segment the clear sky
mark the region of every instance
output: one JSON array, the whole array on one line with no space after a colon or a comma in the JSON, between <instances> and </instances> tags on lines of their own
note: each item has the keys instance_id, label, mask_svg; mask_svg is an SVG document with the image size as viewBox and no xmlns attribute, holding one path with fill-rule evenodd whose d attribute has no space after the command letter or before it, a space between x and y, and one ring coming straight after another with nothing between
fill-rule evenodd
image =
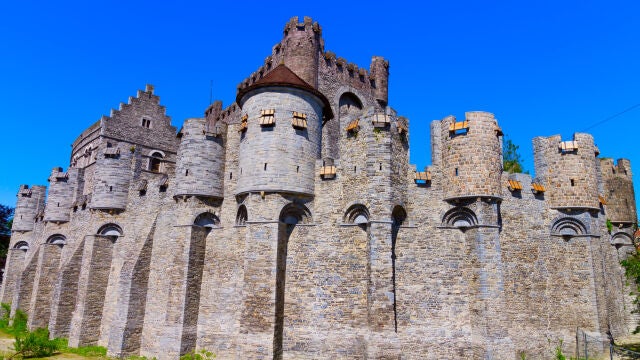
<instances>
[{"instance_id":1,"label":"clear sky","mask_svg":"<svg viewBox=\"0 0 640 360\"><path fill-rule=\"evenodd\" d=\"M378 1L258 1L36 1L4 1L0 6L0 115L3 174L0 178L0 204L14 205L19 184L45 184L52 167L69 165L70 144L84 129L151 82L177 128L188 117L200 117L208 104L211 80L215 99L221 99L225 107L234 100L236 85L259 67L281 37L284 24L293 16L310 16L322 26L326 50L368 69L372 55L385 56L390 62L389 104L410 120L411 161L421 168L430 164L429 121L451 114L461 118L465 111L482 110L494 113L505 133L519 146L528 171L534 174L531 138L559 134L568 140L576 130L593 133L603 157L630 158L636 174L636 198L640 193L640 153L638 149L640 106L595 127L591 126L640 103L640 1L544 1L424 1L418 2Z\"/></svg>"}]
</instances>

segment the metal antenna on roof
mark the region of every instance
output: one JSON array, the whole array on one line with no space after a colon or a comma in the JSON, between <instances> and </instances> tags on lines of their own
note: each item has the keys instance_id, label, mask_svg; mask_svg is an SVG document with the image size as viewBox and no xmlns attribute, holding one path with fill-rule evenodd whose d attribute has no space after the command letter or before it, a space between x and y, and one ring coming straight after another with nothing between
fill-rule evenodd
<instances>
[{"instance_id":1,"label":"metal antenna on roof","mask_svg":"<svg viewBox=\"0 0 640 360\"><path fill-rule=\"evenodd\" d=\"M213 83L213 80L210 80L210 105L211 105L213 101L212 100Z\"/></svg>"}]
</instances>

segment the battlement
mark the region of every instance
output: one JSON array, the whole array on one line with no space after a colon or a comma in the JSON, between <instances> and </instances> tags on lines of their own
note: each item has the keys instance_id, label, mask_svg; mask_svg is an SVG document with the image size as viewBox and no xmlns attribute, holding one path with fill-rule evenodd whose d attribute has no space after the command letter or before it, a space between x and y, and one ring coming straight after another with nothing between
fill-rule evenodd
<instances>
[{"instance_id":1,"label":"battlement","mask_svg":"<svg viewBox=\"0 0 640 360\"><path fill-rule=\"evenodd\" d=\"M600 160L602 173L605 177L612 176L626 178L630 180L632 179L631 167L630 160L626 159L618 159L614 162L614 158L601 158Z\"/></svg>"},{"instance_id":2,"label":"battlement","mask_svg":"<svg viewBox=\"0 0 640 360\"><path fill-rule=\"evenodd\" d=\"M283 33L285 38L295 31L299 31L312 32L320 35L322 34L322 30L319 24L313 21L311 17L304 16L302 22L298 21L300 20L298 16L295 16L290 19L288 23L284 25Z\"/></svg>"}]
</instances>

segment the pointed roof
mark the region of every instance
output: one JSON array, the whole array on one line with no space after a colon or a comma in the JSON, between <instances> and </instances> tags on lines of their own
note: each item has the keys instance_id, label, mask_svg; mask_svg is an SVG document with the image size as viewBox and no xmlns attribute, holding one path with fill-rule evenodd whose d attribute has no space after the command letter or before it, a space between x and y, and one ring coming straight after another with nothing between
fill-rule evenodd
<instances>
[{"instance_id":1,"label":"pointed roof","mask_svg":"<svg viewBox=\"0 0 640 360\"><path fill-rule=\"evenodd\" d=\"M319 98L324 105L324 116L326 120L333 118L333 114L328 99L320 92L298 76L291 70L283 64L280 64L265 76L257 81L253 84L245 88L239 90L236 99L236 103L242 108L242 98L248 93L256 89L264 87L284 87L295 88L307 91Z\"/></svg>"}]
</instances>

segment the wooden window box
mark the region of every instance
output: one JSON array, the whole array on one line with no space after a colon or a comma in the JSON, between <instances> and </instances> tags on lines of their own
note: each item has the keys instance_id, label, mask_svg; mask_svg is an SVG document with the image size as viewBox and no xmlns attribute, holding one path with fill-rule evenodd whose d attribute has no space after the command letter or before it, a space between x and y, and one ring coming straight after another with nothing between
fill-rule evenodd
<instances>
[{"instance_id":1,"label":"wooden window box","mask_svg":"<svg viewBox=\"0 0 640 360\"><path fill-rule=\"evenodd\" d=\"M451 124L450 123L449 132L454 132L458 131L465 130L465 131L469 129L469 125L467 120L460 122L455 122Z\"/></svg>"},{"instance_id":2,"label":"wooden window box","mask_svg":"<svg viewBox=\"0 0 640 360\"><path fill-rule=\"evenodd\" d=\"M607 202L605 197L601 195L598 195L599 203L602 205L607 205Z\"/></svg>"},{"instance_id":3,"label":"wooden window box","mask_svg":"<svg viewBox=\"0 0 640 360\"><path fill-rule=\"evenodd\" d=\"M320 170L320 174L321 178L326 179L332 179L336 177L336 167L334 166L322 166Z\"/></svg>"},{"instance_id":4,"label":"wooden window box","mask_svg":"<svg viewBox=\"0 0 640 360\"><path fill-rule=\"evenodd\" d=\"M306 114L297 112L293 112L292 119L292 126L297 129L306 129L307 127L307 116Z\"/></svg>"},{"instance_id":5,"label":"wooden window box","mask_svg":"<svg viewBox=\"0 0 640 360\"><path fill-rule=\"evenodd\" d=\"M240 127L239 132L244 132L247 130L248 126L248 115L246 114L244 114L241 119Z\"/></svg>"},{"instance_id":6,"label":"wooden window box","mask_svg":"<svg viewBox=\"0 0 640 360\"><path fill-rule=\"evenodd\" d=\"M520 181L514 180L508 180L508 187L510 191L518 191L523 189L522 183Z\"/></svg>"},{"instance_id":7,"label":"wooden window box","mask_svg":"<svg viewBox=\"0 0 640 360\"><path fill-rule=\"evenodd\" d=\"M372 119L372 123L375 128L382 128L387 127L390 123L390 118L388 115L382 114L375 114Z\"/></svg>"},{"instance_id":8,"label":"wooden window box","mask_svg":"<svg viewBox=\"0 0 640 360\"><path fill-rule=\"evenodd\" d=\"M542 184L533 182L535 183L532 183L532 191L537 194L545 193L546 189Z\"/></svg>"},{"instance_id":9,"label":"wooden window box","mask_svg":"<svg viewBox=\"0 0 640 360\"><path fill-rule=\"evenodd\" d=\"M570 152L578 150L578 145L577 141L573 140L575 141L566 141L560 142L559 147L559 149L563 152Z\"/></svg>"},{"instance_id":10,"label":"wooden window box","mask_svg":"<svg viewBox=\"0 0 640 360\"><path fill-rule=\"evenodd\" d=\"M261 110L261 115L259 121L260 126L264 127L269 126L274 126L275 124L275 109L269 109L265 110Z\"/></svg>"},{"instance_id":11,"label":"wooden window box","mask_svg":"<svg viewBox=\"0 0 640 360\"><path fill-rule=\"evenodd\" d=\"M414 182L417 184L426 184L426 183L431 181L431 175L430 171L427 171L423 172L415 172L414 177Z\"/></svg>"},{"instance_id":12,"label":"wooden window box","mask_svg":"<svg viewBox=\"0 0 640 360\"><path fill-rule=\"evenodd\" d=\"M358 131L359 129L359 119L355 119L349 123L345 130L349 133L354 133Z\"/></svg>"}]
</instances>

